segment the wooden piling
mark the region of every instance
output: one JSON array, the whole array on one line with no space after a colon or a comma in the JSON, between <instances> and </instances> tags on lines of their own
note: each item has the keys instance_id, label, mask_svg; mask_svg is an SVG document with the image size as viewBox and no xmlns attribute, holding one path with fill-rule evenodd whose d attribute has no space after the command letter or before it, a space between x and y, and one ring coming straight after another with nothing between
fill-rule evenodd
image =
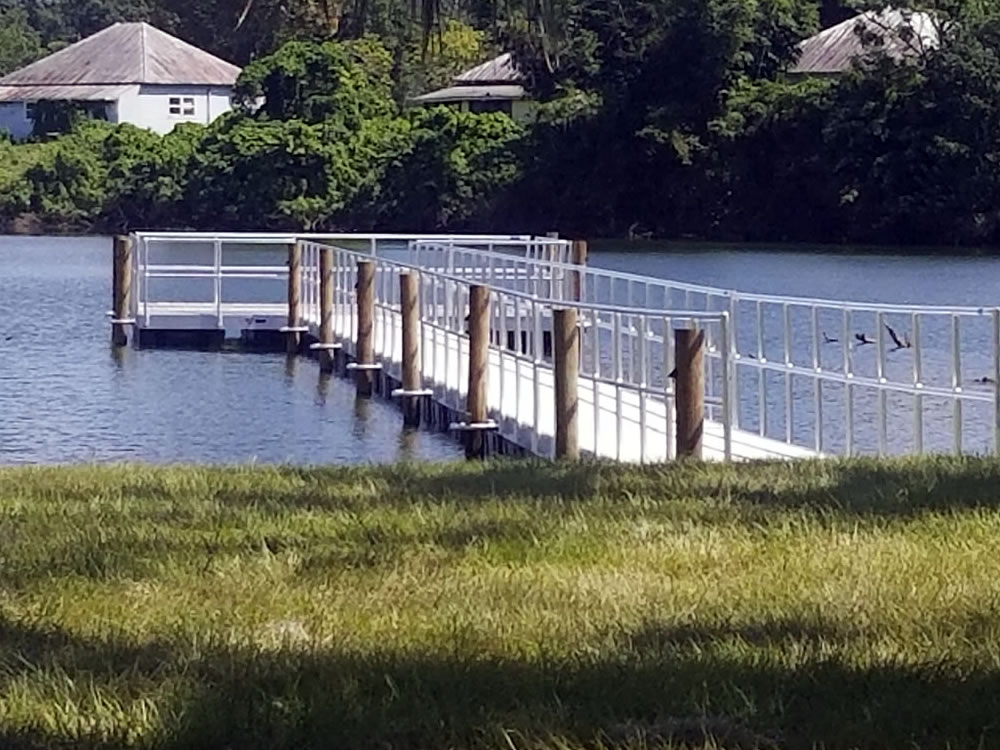
<instances>
[{"instance_id":1,"label":"wooden piling","mask_svg":"<svg viewBox=\"0 0 1000 750\"><path fill-rule=\"evenodd\" d=\"M586 240L576 240L572 242L571 251L571 259L573 264L583 267L588 265L589 248ZM582 301L584 296L585 291L584 276L585 274L583 270L574 272L573 283L573 293L575 301Z\"/></svg>"},{"instance_id":2,"label":"wooden piling","mask_svg":"<svg viewBox=\"0 0 1000 750\"><path fill-rule=\"evenodd\" d=\"M365 398L371 397L374 390L375 372L370 368L374 363L374 300L375 266L373 261L357 261L357 287L356 291L358 328L357 332L355 381L358 396Z\"/></svg>"},{"instance_id":3,"label":"wooden piling","mask_svg":"<svg viewBox=\"0 0 1000 750\"><path fill-rule=\"evenodd\" d=\"M128 342L128 331L131 303L132 265L132 254L133 250L130 238L126 236L115 236L113 247L113 271L112 342L114 346L125 346Z\"/></svg>"},{"instance_id":4,"label":"wooden piling","mask_svg":"<svg viewBox=\"0 0 1000 750\"><path fill-rule=\"evenodd\" d=\"M333 249L329 247L323 247L320 251L320 316L319 343L323 348L319 348L319 360L321 372L329 374L334 371L334 352L331 348L334 342L333 337L334 292L333 283Z\"/></svg>"},{"instance_id":5,"label":"wooden piling","mask_svg":"<svg viewBox=\"0 0 1000 750\"><path fill-rule=\"evenodd\" d=\"M678 458L702 458L702 450L704 423L704 380L703 376L704 334L701 330L687 329L675 329L676 395L676 454Z\"/></svg>"},{"instance_id":6,"label":"wooden piling","mask_svg":"<svg viewBox=\"0 0 1000 750\"><path fill-rule=\"evenodd\" d=\"M555 459L560 460L569 460L574 461L579 459L578 421L578 380L580 360L578 314L576 309L556 309L553 314L555 385L555 412L556 420L555 443Z\"/></svg>"},{"instance_id":7,"label":"wooden piling","mask_svg":"<svg viewBox=\"0 0 1000 750\"><path fill-rule=\"evenodd\" d=\"M402 324L402 405L404 417L404 425L411 427L420 426L422 397L415 394L422 389L420 350L420 334L419 275L415 273L402 273L400 277Z\"/></svg>"},{"instance_id":8,"label":"wooden piling","mask_svg":"<svg viewBox=\"0 0 1000 750\"><path fill-rule=\"evenodd\" d=\"M301 246L296 242L288 244L288 276L287 299L288 310L287 319L287 325L285 330L286 350L289 355L297 354L300 349L301 340L300 336L301 278Z\"/></svg>"},{"instance_id":9,"label":"wooden piling","mask_svg":"<svg viewBox=\"0 0 1000 750\"><path fill-rule=\"evenodd\" d=\"M488 393L487 389L490 325L490 291L488 287L477 285L470 286L469 304L470 308L468 325L469 335L469 372L467 403L468 422L473 428L466 433L465 449L467 458L479 458L485 456L486 439L487 435L486 431L474 427L485 425L488 419Z\"/></svg>"}]
</instances>

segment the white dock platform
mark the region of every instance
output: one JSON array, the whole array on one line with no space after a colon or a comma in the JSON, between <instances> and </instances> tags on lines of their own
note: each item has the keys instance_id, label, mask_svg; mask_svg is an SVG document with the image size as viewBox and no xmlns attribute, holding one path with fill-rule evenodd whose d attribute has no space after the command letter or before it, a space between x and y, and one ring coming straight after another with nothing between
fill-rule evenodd
<instances>
[{"instance_id":1,"label":"white dock platform","mask_svg":"<svg viewBox=\"0 0 1000 750\"><path fill-rule=\"evenodd\" d=\"M334 340L349 358L353 353L357 327L355 270L360 260L376 263L374 335L376 361L386 375L401 378L402 324L398 293L400 272L421 271L421 357L423 386L437 403L461 414L468 385L469 341L464 331L469 284L492 286L494 315L487 381L488 414L504 439L539 457L553 455L556 429L554 366L547 350L553 310L570 304L579 307L581 333L594 353L612 345L615 377L609 377L600 363L581 368L577 383L579 451L592 457L627 462L659 463L674 458L674 404L671 384L661 376L670 361L665 339L673 318L695 319L697 313L635 308L611 308L594 303L570 302L514 289L502 282L519 274L500 266L494 288L480 267L476 279L459 278L439 269L410 267L403 261L380 258L373 254L334 247L333 276L334 302L332 325ZM131 309L139 333L210 332L232 339L249 330L279 333L289 324L289 301L231 302L222 297L223 279L251 278L288 282L288 267L223 266L224 242L246 244L244 237L214 239L215 277L206 277L205 266L147 265L140 256L133 267L138 281ZM820 456L816 451L736 429L713 416L732 413L724 384L722 394L708 394L702 456L709 460L801 459ZM297 323L313 341L320 335L319 243L303 241L302 290ZM153 299L148 295L149 278L183 279L187 273L200 280L214 279L214 300L199 302ZM700 324L723 327L715 333L726 342L725 313L701 313ZM717 363L728 356L728 346L706 356ZM148 254L149 238L138 235L135 239Z\"/></svg>"}]
</instances>

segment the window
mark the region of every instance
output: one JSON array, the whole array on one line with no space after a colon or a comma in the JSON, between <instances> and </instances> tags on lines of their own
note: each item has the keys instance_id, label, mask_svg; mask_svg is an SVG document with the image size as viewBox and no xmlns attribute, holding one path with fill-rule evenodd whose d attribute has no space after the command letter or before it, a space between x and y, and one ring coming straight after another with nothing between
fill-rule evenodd
<instances>
[{"instance_id":1,"label":"window","mask_svg":"<svg viewBox=\"0 0 1000 750\"><path fill-rule=\"evenodd\" d=\"M24 106L25 106L25 117L26 119L34 121L36 113L36 102L26 102Z\"/></svg>"},{"instance_id":2,"label":"window","mask_svg":"<svg viewBox=\"0 0 1000 750\"><path fill-rule=\"evenodd\" d=\"M512 114L512 102L509 100L475 100L469 102L469 111L477 114L493 112L501 112L511 116Z\"/></svg>"},{"instance_id":3,"label":"window","mask_svg":"<svg viewBox=\"0 0 1000 750\"><path fill-rule=\"evenodd\" d=\"M186 117L193 117L195 114L195 104L194 97L170 97L168 102L169 108L169 113L171 116Z\"/></svg>"}]
</instances>

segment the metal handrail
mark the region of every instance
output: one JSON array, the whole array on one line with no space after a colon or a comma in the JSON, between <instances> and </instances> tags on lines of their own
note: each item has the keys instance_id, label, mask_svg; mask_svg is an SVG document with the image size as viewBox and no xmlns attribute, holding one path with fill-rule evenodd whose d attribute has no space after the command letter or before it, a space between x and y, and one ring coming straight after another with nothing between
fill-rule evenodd
<instances>
[{"instance_id":1,"label":"metal handrail","mask_svg":"<svg viewBox=\"0 0 1000 750\"><path fill-rule=\"evenodd\" d=\"M884 455L893 449L925 453L925 413L937 398L951 403L951 452L963 452L968 439L975 449L1000 453L1000 326L996 321L1000 308L963 305L954 306L874 303L742 292L567 263L556 259L513 258L427 240L416 240L410 250L422 265L456 267L478 261L470 276L496 266L519 269L519 273L498 278L495 283L547 291L551 296L566 297L573 282L589 300L600 294L638 307L649 307L651 299L668 306L692 307L697 300L708 309L728 309L731 317L732 399L736 424L759 433L822 452L856 453L861 432L877 436L876 452ZM888 430L891 394L912 396L912 405L891 404L893 413L910 411L914 417L909 429ZM993 404L992 429L987 433L981 421L970 424L964 419L963 408L978 404ZM868 425L854 403L869 390L875 391L874 422ZM913 365L904 370L898 365L902 354L889 355L890 343L886 335L890 326L902 345L893 351L909 351ZM993 325L990 333L979 332L975 343L963 347L966 331L977 326ZM989 389L968 389L962 373L979 369L978 385L992 385ZM874 339L855 340L855 322L874 326ZM812 431L807 438L798 423L811 419ZM804 412L802 383L812 383ZM980 355L980 351L992 352L992 362ZM750 388L746 375L756 380L756 388ZM837 359L826 354L833 343ZM867 362L869 349L879 353ZM927 338L936 324L936 339ZM906 439L912 441L912 448L902 447ZM740 406L754 404L750 412ZM783 425L783 435L773 434Z\"/></svg>"},{"instance_id":2,"label":"metal handrail","mask_svg":"<svg viewBox=\"0 0 1000 750\"><path fill-rule=\"evenodd\" d=\"M648 334L642 338L644 348L656 345L663 351L659 362L666 362L672 354L670 338L664 334L674 321L695 321L707 328L718 327L720 341L728 338L728 311L670 310L552 298L502 286L490 286L494 304L494 332L500 344L491 348L500 361L500 394L506 393L504 380L510 367L516 372L513 398L516 424L510 427L508 437L518 440L518 424L532 427L528 448L537 453L541 451L540 438L544 409L539 391L544 375L553 367L543 349L542 320L557 308L577 309L581 322L593 331L602 327L596 323L604 318L621 328L623 319ZM473 279L443 270L429 270L406 260L378 258L333 245L337 319L341 321L337 331L351 352L354 330L352 273L354 261L371 260L376 264L376 306L381 329L391 339L378 346L389 368L398 367L401 356L394 338L400 315L396 278L403 272L418 273L423 288L420 330L429 341L422 350L436 352L426 371L427 379L438 387L438 397L454 408L460 408L463 390L462 361L451 362L453 350L459 353L466 340L464 317L469 287L485 279ZM665 452L669 458L673 453L671 426L674 392L667 370L647 356L640 365L624 366L624 335L610 339L615 350L613 375L603 371L599 348L590 347L581 361L581 377L590 383L595 395L594 419L599 420L602 409L597 400L600 386L608 386L615 394L615 430L620 439L627 412L637 410L639 422L639 460L649 456L647 417L654 405L665 413ZM722 422L724 455L732 457L732 435L728 388L724 384L706 397L706 404ZM532 414L521 414L523 402L521 368L532 368ZM304 265L318 264L319 243L303 242ZM716 354L728 368L729 347L722 347ZM592 451L598 453L599 428L594 425ZM514 334L514 350L508 348L509 334ZM629 350L628 357L635 357L637 352ZM439 351L444 362L436 361ZM652 335L657 327L661 335Z\"/></svg>"}]
</instances>

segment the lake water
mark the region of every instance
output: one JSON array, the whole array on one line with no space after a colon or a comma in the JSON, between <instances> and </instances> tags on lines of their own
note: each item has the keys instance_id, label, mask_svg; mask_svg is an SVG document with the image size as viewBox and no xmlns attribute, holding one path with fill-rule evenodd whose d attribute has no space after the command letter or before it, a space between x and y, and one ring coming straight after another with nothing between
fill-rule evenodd
<instances>
[{"instance_id":1,"label":"lake water","mask_svg":"<svg viewBox=\"0 0 1000 750\"><path fill-rule=\"evenodd\" d=\"M460 447L447 435L426 431L402 431L400 411L384 400L356 401L353 385L346 379L320 377L315 363L301 359L288 364L283 355L111 349L105 312L110 308L111 242L102 238L68 239L0 237L0 464L110 461L242 463L246 462L349 463L458 458Z\"/></svg>"},{"instance_id":2,"label":"lake water","mask_svg":"<svg viewBox=\"0 0 1000 750\"><path fill-rule=\"evenodd\" d=\"M315 364L304 359L288 363L283 355L111 349L105 313L110 305L110 239L103 238L68 239L0 237L0 464L117 461L242 463L246 462L337 463L457 458L460 448L449 436L428 431L403 431L396 406L381 400L357 401L349 380L321 377ZM591 252L592 266L752 292L877 302L988 306L1000 301L1000 259L970 257L822 254L752 250L681 251L674 248L653 252L597 250ZM991 438L990 416L968 414L974 438ZM939 436L941 449L947 449L949 414L943 409L940 429L928 427L930 439ZM740 425L754 430L753 404L747 398ZM859 438L862 449L873 448L872 430ZM834 451L843 437L824 436ZM784 431L777 422L766 430L778 436ZM781 392L781 383L768 384L768 394ZM809 432L805 420L794 431ZM753 382L740 385L755 394ZM751 352L753 341L740 344ZM905 413L905 398L896 412ZM906 366L898 356L893 366ZM828 409L837 408L833 394ZM942 333L941 351L948 350Z\"/></svg>"}]
</instances>

